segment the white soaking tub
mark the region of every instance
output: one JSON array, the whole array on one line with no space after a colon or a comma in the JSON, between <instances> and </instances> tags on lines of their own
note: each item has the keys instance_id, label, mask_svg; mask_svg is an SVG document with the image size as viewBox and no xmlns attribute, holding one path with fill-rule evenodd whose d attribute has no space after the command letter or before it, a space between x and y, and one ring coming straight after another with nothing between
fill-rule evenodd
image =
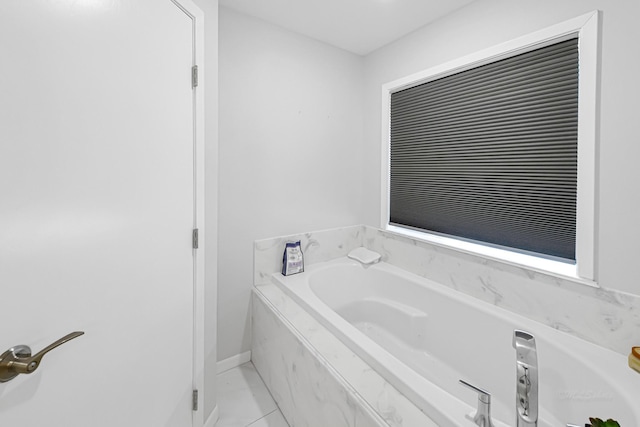
<instances>
[{"instance_id":1,"label":"white soaking tub","mask_svg":"<svg viewBox=\"0 0 640 427\"><path fill-rule=\"evenodd\" d=\"M490 392L492 396L491 416L497 427L515 426L516 416L516 357L512 342L514 329L524 330L535 336L539 371L539 427L565 427L568 423L583 426L589 417L614 418L624 427L640 427L640 375L630 369L624 356L482 301L382 262L368 267L346 257L309 266L304 273L286 277L279 274L272 275L273 282L321 323L440 426L474 426L472 419L477 403L477 395L459 384L460 378Z\"/></svg>"}]
</instances>

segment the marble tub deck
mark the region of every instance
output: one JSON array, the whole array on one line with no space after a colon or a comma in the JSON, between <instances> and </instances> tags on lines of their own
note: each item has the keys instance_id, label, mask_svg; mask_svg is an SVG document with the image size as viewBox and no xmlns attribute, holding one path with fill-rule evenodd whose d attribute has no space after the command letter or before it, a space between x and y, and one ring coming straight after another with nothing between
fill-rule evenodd
<instances>
[{"instance_id":1,"label":"marble tub deck","mask_svg":"<svg viewBox=\"0 0 640 427\"><path fill-rule=\"evenodd\" d=\"M254 242L254 285L270 283L272 274L280 271L282 264L282 252L286 242L301 240L306 266L345 256L352 250L362 246L382 255L382 261L476 298L480 300L523 316L626 356L632 346L637 346L640 327L640 296L598 286L594 283L587 285L584 280L553 275L542 271L468 253L367 226L361 225L260 240Z\"/></svg>"},{"instance_id":2,"label":"marble tub deck","mask_svg":"<svg viewBox=\"0 0 640 427\"><path fill-rule=\"evenodd\" d=\"M432 420L335 336L273 284L254 287L252 306L252 360L287 420L295 427L437 427L436 423Z\"/></svg>"},{"instance_id":3,"label":"marble tub deck","mask_svg":"<svg viewBox=\"0 0 640 427\"><path fill-rule=\"evenodd\" d=\"M285 242L301 240L307 265L344 257L353 249L364 247L382 255L382 261L470 296L626 356L631 347L638 344L638 331L640 327L640 294L630 294L591 283L464 252L363 225L359 225L259 240L254 243L254 277L252 335L252 360L287 419L294 427L436 426L436 422L430 419L317 322L271 282L271 275L280 271ZM332 415L321 409L329 401L335 414L340 416L339 422L319 422ZM331 393L313 384L331 387Z\"/></svg>"}]
</instances>

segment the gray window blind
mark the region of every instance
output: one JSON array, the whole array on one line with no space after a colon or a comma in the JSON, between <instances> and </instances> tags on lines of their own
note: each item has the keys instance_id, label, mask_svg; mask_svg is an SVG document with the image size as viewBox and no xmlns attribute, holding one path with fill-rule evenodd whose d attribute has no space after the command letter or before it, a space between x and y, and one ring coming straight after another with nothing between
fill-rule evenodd
<instances>
[{"instance_id":1,"label":"gray window blind","mask_svg":"<svg viewBox=\"0 0 640 427\"><path fill-rule=\"evenodd\" d=\"M578 39L571 39L393 93L391 97L391 142L390 223L416 228L570 261L575 259L577 163L578 65Z\"/></svg>"}]
</instances>

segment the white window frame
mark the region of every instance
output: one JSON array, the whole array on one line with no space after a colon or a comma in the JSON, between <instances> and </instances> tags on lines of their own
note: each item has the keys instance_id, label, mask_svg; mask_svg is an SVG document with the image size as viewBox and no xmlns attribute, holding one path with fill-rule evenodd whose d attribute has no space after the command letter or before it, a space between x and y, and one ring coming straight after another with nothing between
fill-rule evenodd
<instances>
[{"instance_id":1,"label":"white window frame","mask_svg":"<svg viewBox=\"0 0 640 427\"><path fill-rule=\"evenodd\" d=\"M595 261L596 211L596 152L598 133L598 80L599 11L589 13L507 42L382 85L382 167L381 228L416 239L524 267L537 271L571 279L592 286L597 286ZM454 238L397 226L389 224L390 154L390 102L392 93L459 72L575 37L577 34L579 43L578 140L577 201L576 228L576 261L575 265Z\"/></svg>"}]
</instances>

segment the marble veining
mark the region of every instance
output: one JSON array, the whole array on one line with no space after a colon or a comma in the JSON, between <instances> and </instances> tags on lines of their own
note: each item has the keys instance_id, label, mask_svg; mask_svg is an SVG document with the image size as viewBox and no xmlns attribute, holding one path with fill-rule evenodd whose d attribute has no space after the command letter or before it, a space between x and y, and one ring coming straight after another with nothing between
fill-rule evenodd
<instances>
[{"instance_id":1,"label":"marble veining","mask_svg":"<svg viewBox=\"0 0 640 427\"><path fill-rule=\"evenodd\" d=\"M292 426L324 427L328 426L383 427L411 427L415 426L436 427L435 423L337 338L272 283L255 287L253 298L253 331L252 356L255 365L285 416Z\"/></svg>"},{"instance_id":2,"label":"marble veining","mask_svg":"<svg viewBox=\"0 0 640 427\"><path fill-rule=\"evenodd\" d=\"M442 426L459 427L467 426L466 415L473 410L477 396L457 384L459 379L466 379L490 391L494 405L494 425L509 427L515 416L513 385L514 352L511 343L514 329L522 329L536 336L540 357L539 365L542 376L541 409L545 414L540 425L550 427L582 419L596 413L609 412L625 424L637 425L640 413L631 395L640 387L640 377L628 370L626 357L521 316L410 273L384 262L368 266L347 257L332 260L308 266L304 274L285 277L278 273L272 275L272 283L329 331L437 423ZM578 390L604 390L616 400L609 403L595 402L571 402L560 405L553 396L566 392L568 386ZM398 423L405 418L404 413L393 407L377 409L385 421ZM339 367L340 359L330 363ZM381 389L377 388L375 396L379 398Z\"/></svg>"},{"instance_id":3,"label":"marble veining","mask_svg":"<svg viewBox=\"0 0 640 427\"><path fill-rule=\"evenodd\" d=\"M356 404L351 387L343 384L331 374L330 369L326 361L319 357L315 348L308 346L305 341L297 339L278 318L274 312L269 310L264 301L254 298L253 309L253 336L252 355L256 366L284 415L291 425L304 427L339 426L352 427L356 426ZM361 421L361 426L383 427L384 425L370 419Z\"/></svg>"},{"instance_id":4,"label":"marble veining","mask_svg":"<svg viewBox=\"0 0 640 427\"><path fill-rule=\"evenodd\" d=\"M325 261L346 255L352 250L362 245L362 239L365 229L362 225L285 236L255 241L254 246L254 284L269 282L271 273L281 271L282 265L282 259L285 243L300 240L304 256L305 265Z\"/></svg>"},{"instance_id":5,"label":"marble veining","mask_svg":"<svg viewBox=\"0 0 640 427\"><path fill-rule=\"evenodd\" d=\"M364 241L369 249L382 253L384 261L502 308L509 310L622 354L628 354L630 346L637 344L640 327L640 297L609 289L591 287L567 279L434 245L366 226Z\"/></svg>"},{"instance_id":6,"label":"marble veining","mask_svg":"<svg viewBox=\"0 0 640 427\"><path fill-rule=\"evenodd\" d=\"M638 331L640 327L640 297L610 289L591 287L572 280L432 244L371 227L362 225L255 241L255 284L267 283L271 274L280 270L282 253L285 241L302 240L305 251L305 264L310 264L344 256L352 249L362 246L382 254L382 260L410 272L437 282L496 306L515 312L524 316L622 354L628 354L630 347L638 344Z\"/></svg>"}]
</instances>

